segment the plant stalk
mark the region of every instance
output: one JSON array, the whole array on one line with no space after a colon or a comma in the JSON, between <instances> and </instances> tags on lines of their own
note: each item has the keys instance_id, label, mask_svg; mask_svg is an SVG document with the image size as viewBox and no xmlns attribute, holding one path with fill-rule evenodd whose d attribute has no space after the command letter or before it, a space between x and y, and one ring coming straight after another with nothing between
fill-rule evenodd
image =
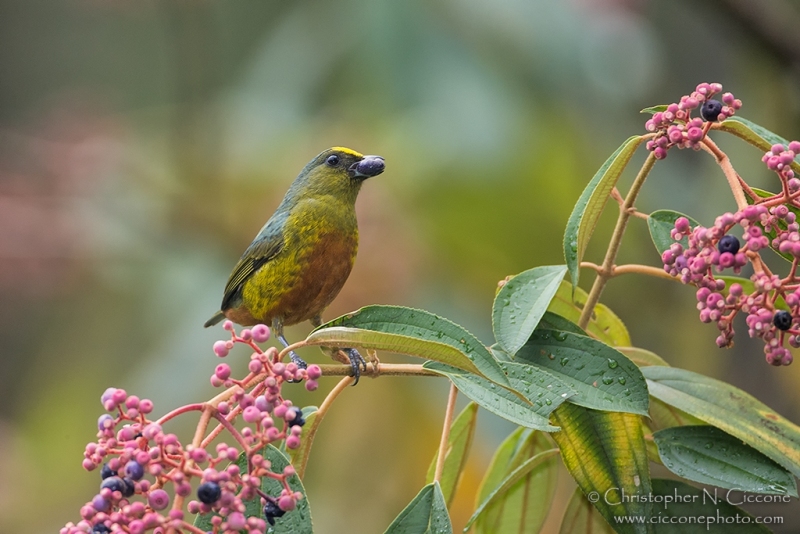
<instances>
[{"instance_id":1,"label":"plant stalk","mask_svg":"<svg viewBox=\"0 0 800 534\"><path fill-rule=\"evenodd\" d=\"M629 220L632 215L633 206L646 179L657 160L651 151L636 177L620 209L619 215L604 260L601 265L588 296L578 324L582 328L586 328L607 282L613 275L613 267Z\"/></svg>"}]
</instances>

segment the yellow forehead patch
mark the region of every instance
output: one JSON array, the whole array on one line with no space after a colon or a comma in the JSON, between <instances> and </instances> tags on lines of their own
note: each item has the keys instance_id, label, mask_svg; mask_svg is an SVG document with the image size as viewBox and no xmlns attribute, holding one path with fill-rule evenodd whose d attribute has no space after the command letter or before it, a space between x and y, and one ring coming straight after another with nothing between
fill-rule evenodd
<instances>
[{"instance_id":1,"label":"yellow forehead patch","mask_svg":"<svg viewBox=\"0 0 800 534\"><path fill-rule=\"evenodd\" d=\"M332 147L330 150L339 152L347 154L357 158L363 158L362 154L351 149L344 147Z\"/></svg>"}]
</instances>

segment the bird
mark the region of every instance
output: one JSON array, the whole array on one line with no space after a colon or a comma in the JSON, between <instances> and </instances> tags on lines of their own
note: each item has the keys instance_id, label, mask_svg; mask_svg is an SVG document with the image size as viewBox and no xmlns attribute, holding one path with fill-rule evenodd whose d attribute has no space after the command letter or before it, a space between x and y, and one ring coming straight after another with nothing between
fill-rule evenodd
<instances>
[{"instance_id":1,"label":"bird","mask_svg":"<svg viewBox=\"0 0 800 534\"><path fill-rule=\"evenodd\" d=\"M320 153L305 166L293 182L275 212L261 229L234 267L225 287L220 309L205 324L206 329L226 318L242 326L250 326L261 323L269 325L285 348L289 346L283 331L284 327L308 321L318 328L322 323L322 313L338 294L348 278L355 260L358 246L358 231L355 202L364 181L382 173L385 168L384 157L373 155L363 155L349 148L334 147ZM366 363L357 350L346 347L343 351L347 356L357 385L362 367L366 372ZM289 356L300 368L306 368L306 363L292 351Z\"/></svg>"}]
</instances>

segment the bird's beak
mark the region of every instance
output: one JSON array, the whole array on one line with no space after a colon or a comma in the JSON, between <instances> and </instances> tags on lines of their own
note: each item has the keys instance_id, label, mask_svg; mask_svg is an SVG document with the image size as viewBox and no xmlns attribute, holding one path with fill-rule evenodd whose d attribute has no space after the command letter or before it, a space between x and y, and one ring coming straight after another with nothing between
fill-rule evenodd
<instances>
[{"instance_id":1,"label":"bird's beak","mask_svg":"<svg viewBox=\"0 0 800 534\"><path fill-rule=\"evenodd\" d=\"M379 156L367 155L358 162L349 167L349 172L352 178L360 179L364 179L381 174L385 168L385 163L383 158Z\"/></svg>"}]
</instances>

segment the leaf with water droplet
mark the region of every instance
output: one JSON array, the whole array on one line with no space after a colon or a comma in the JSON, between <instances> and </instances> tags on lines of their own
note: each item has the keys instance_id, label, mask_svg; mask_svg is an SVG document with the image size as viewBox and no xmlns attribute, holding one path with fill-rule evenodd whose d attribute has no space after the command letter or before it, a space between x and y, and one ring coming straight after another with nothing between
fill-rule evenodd
<instances>
[{"instance_id":1,"label":"leaf with water droplet","mask_svg":"<svg viewBox=\"0 0 800 534\"><path fill-rule=\"evenodd\" d=\"M544 329L570 332L587 335L612 346L627 347L631 345L630 334L621 319L610 309L602 303L598 303L584 331L575 324L580 320L582 311L586 304L588 294L580 288L573 288L569 282L563 280L550 304L547 310L561 320L551 320L550 316L543 317L540 326Z\"/></svg>"},{"instance_id":2,"label":"leaf with water droplet","mask_svg":"<svg viewBox=\"0 0 800 534\"><path fill-rule=\"evenodd\" d=\"M492 325L495 338L502 349L512 356L529 338L545 313L550 302L558 289L566 271L566 265L535 267L511 278L500 289L496 295L492 313ZM509 310L508 306L501 305L506 300L510 300L514 305L514 310Z\"/></svg>"},{"instance_id":3,"label":"leaf with water droplet","mask_svg":"<svg viewBox=\"0 0 800 534\"><path fill-rule=\"evenodd\" d=\"M489 411L519 425L551 432L558 431L557 427L552 426L547 418L538 413L541 409L537 408L521 394L496 385L477 375L437 362L430 361L423 364L424 368L448 377L462 393Z\"/></svg>"},{"instance_id":4,"label":"leaf with water droplet","mask_svg":"<svg viewBox=\"0 0 800 534\"><path fill-rule=\"evenodd\" d=\"M798 496L794 477L777 463L771 460L755 449L743 443L738 439L713 426L699 425L668 428L654 433L654 437L661 459L670 470L692 481L750 493L759 493ZM729 453L734 450L736 454Z\"/></svg>"},{"instance_id":5,"label":"leaf with water droplet","mask_svg":"<svg viewBox=\"0 0 800 534\"><path fill-rule=\"evenodd\" d=\"M649 397L644 379L639 368L618 351L592 338L568 332L562 332L559 340L549 331L537 330L527 343L517 353L516 360L548 371L578 393L568 401L589 408L603 410L622 411L641 414L647 414ZM616 376L603 378L612 366ZM624 383L619 383L618 377L624 377ZM628 395L622 394L626 387L629 391Z\"/></svg>"},{"instance_id":6,"label":"leaf with water droplet","mask_svg":"<svg viewBox=\"0 0 800 534\"><path fill-rule=\"evenodd\" d=\"M650 366L642 368L651 395L659 400L711 425L715 426L741 440L781 465L796 476L800 476L800 427L777 414L771 409L747 393L727 383L686 370L669 367Z\"/></svg>"},{"instance_id":7,"label":"leaf with water droplet","mask_svg":"<svg viewBox=\"0 0 800 534\"><path fill-rule=\"evenodd\" d=\"M551 434L561 450L562 460L584 493L596 492L600 497L595 506L610 523L615 524L613 516L646 516L649 508L644 498L649 496L651 488L647 455L640 416L633 414L592 410L566 403L555 410L551 418L562 427L562 432ZM603 494L613 488L618 496L622 491L629 499L602 499ZM617 530L623 533L640 532L629 526Z\"/></svg>"}]
</instances>

